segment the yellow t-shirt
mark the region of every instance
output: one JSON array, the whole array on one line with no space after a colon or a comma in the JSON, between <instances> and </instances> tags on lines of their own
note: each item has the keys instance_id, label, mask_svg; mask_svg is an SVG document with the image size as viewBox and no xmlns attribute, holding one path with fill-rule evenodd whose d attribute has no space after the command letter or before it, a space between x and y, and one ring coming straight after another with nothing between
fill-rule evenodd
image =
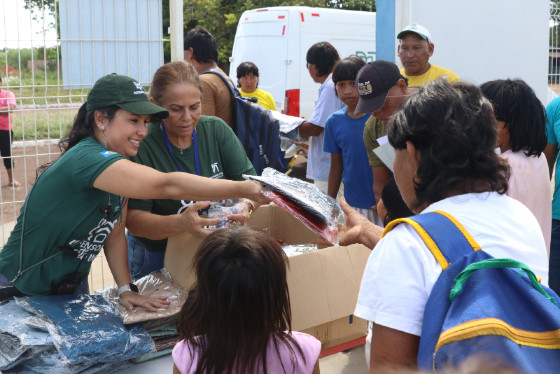
<instances>
[{"instance_id":1,"label":"yellow t-shirt","mask_svg":"<svg viewBox=\"0 0 560 374\"><path fill-rule=\"evenodd\" d=\"M247 93L240 89L239 90L241 96L248 97L255 97L258 99L257 103L266 109L278 111L274 100L271 94L267 92L257 88L254 92L250 93Z\"/></svg>"},{"instance_id":2,"label":"yellow t-shirt","mask_svg":"<svg viewBox=\"0 0 560 374\"><path fill-rule=\"evenodd\" d=\"M421 75L417 76L407 76L403 67L400 72L404 77L408 78L408 87L417 87L422 86L431 81L441 78L445 79L450 82L460 81L460 78L452 71L435 65L431 65L430 69L425 73Z\"/></svg>"}]
</instances>

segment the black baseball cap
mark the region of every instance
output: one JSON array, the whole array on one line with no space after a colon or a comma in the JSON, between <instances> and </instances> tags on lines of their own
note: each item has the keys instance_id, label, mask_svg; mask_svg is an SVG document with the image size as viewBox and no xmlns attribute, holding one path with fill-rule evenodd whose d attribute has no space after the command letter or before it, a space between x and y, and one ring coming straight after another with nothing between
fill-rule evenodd
<instances>
[{"instance_id":1,"label":"black baseball cap","mask_svg":"<svg viewBox=\"0 0 560 374\"><path fill-rule=\"evenodd\" d=\"M398 66L392 62L379 60L370 62L361 68L357 75L355 83L360 97L355 110L356 113L371 113L376 111L382 107L386 99L389 89L395 85L399 79L404 79L399 70Z\"/></svg>"},{"instance_id":2,"label":"black baseball cap","mask_svg":"<svg viewBox=\"0 0 560 374\"><path fill-rule=\"evenodd\" d=\"M134 114L147 115L152 115L161 119L167 118L170 114L167 110L151 102L143 88L137 81L129 77L112 73L97 80L88 95L87 100L86 109L91 110L115 105Z\"/></svg>"}]
</instances>

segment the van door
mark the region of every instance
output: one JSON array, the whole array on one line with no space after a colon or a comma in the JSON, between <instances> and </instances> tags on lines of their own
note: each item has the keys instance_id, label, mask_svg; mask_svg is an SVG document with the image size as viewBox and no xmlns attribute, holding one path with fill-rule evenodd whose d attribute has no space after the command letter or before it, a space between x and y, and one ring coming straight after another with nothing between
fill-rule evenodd
<instances>
[{"instance_id":1,"label":"van door","mask_svg":"<svg viewBox=\"0 0 560 374\"><path fill-rule=\"evenodd\" d=\"M233 81L237 82L236 70L240 63L250 61L256 64L259 70L259 88L268 92L273 96L278 110L282 110L286 87L287 67L287 30L288 10L270 10L265 8L257 10L244 12L239 21L233 47L230 68L230 76Z\"/></svg>"}]
</instances>

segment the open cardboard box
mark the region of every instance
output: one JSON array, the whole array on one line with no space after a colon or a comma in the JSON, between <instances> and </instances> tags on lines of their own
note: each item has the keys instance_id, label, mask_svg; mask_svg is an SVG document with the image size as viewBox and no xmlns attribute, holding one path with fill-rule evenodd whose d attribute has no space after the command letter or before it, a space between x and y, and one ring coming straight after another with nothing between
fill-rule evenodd
<instances>
[{"instance_id":1,"label":"open cardboard box","mask_svg":"<svg viewBox=\"0 0 560 374\"><path fill-rule=\"evenodd\" d=\"M367 322L352 315L355 307L364 269L371 250L360 244L355 245L324 248L320 250L291 257L289 261L289 270L287 275L292 309L292 329L305 332L318 338L322 343L323 350L366 336ZM249 225L265 230L276 239L282 239L285 244L296 244L311 243L317 235L289 213L274 205L261 206L253 213ZM191 266L195 251L202 239L189 234L182 234L168 239L164 264L175 281L188 289L194 283L194 273Z\"/></svg>"}]
</instances>

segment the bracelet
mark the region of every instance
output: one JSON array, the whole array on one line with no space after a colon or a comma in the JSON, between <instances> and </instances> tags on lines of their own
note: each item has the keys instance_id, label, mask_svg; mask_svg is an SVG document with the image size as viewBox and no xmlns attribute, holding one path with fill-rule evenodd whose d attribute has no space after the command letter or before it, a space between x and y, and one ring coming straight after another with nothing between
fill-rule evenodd
<instances>
[{"instance_id":1,"label":"bracelet","mask_svg":"<svg viewBox=\"0 0 560 374\"><path fill-rule=\"evenodd\" d=\"M255 209L255 208L252 202L248 200L243 200L244 203L247 204L249 211L249 215L251 215Z\"/></svg>"},{"instance_id":2,"label":"bracelet","mask_svg":"<svg viewBox=\"0 0 560 374\"><path fill-rule=\"evenodd\" d=\"M117 290L118 298L120 298L122 293L130 291L137 293L138 293L138 288L135 284L131 283L122 286Z\"/></svg>"}]
</instances>

